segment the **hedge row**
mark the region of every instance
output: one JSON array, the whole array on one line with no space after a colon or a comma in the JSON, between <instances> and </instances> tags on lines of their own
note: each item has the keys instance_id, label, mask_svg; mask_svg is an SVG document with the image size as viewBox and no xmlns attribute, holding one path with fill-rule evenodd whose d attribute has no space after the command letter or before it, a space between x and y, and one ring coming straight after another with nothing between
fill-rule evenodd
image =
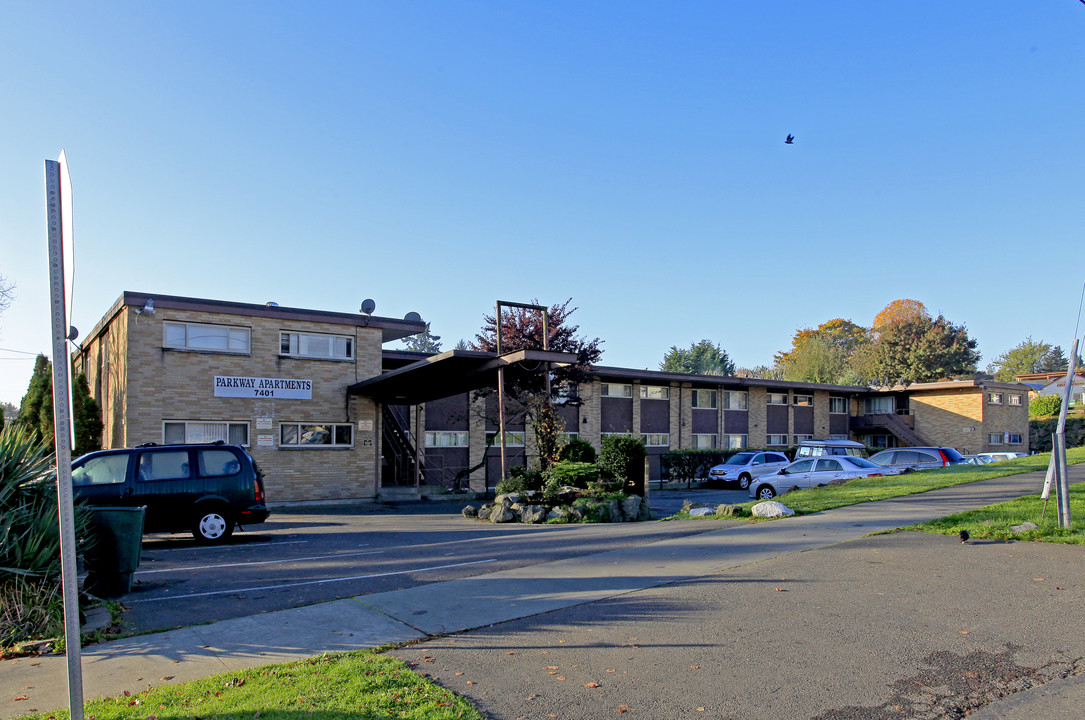
<instances>
[{"instance_id":1,"label":"hedge row","mask_svg":"<svg viewBox=\"0 0 1085 720\"><path fill-rule=\"evenodd\" d=\"M1040 420L1030 420L1029 447L1030 451L1039 452L1050 452L1052 448L1052 435L1057 430L1058 418L1048 418ZM1079 417L1067 418L1065 429L1066 447L1076 447L1085 445L1085 418Z\"/></svg>"}]
</instances>

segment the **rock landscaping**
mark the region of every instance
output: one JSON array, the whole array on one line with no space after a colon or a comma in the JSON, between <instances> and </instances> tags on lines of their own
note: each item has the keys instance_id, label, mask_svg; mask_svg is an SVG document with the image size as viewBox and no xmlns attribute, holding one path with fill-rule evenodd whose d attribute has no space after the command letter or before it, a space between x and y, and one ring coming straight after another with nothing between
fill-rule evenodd
<instances>
[{"instance_id":1,"label":"rock landscaping","mask_svg":"<svg viewBox=\"0 0 1085 720\"><path fill-rule=\"evenodd\" d=\"M594 496L575 487L562 487L557 504L545 503L541 492L508 493L499 495L492 501L477 507L473 505L466 505L462 511L463 517L496 523L507 523L516 522L533 524L548 523L593 522L628 522L651 520L651 513L648 504L641 496L612 493L602 496Z\"/></svg>"}]
</instances>

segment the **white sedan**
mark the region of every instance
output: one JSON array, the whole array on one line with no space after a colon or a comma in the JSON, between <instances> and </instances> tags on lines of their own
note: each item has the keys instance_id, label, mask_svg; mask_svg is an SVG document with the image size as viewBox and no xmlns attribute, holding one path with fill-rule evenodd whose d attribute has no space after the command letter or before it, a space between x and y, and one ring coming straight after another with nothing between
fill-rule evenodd
<instances>
[{"instance_id":1,"label":"white sedan","mask_svg":"<svg viewBox=\"0 0 1085 720\"><path fill-rule=\"evenodd\" d=\"M808 458L794 462L776 473L760 477L750 485L750 498L767 500L795 488L801 489L826 485L835 480L845 481L865 477L875 477L899 474L892 469L887 468L860 457L850 456L835 456L831 457Z\"/></svg>"}]
</instances>

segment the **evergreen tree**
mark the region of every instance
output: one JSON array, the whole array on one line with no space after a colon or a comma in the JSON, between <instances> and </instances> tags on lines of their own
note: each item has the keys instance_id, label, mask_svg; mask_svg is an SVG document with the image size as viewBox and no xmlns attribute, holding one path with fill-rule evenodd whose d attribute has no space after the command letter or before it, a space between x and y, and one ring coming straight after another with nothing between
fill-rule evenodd
<instances>
[{"instance_id":1,"label":"evergreen tree","mask_svg":"<svg viewBox=\"0 0 1085 720\"><path fill-rule=\"evenodd\" d=\"M51 364L43 355L39 355L27 393L22 400L17 423L27 428L34 436L35 440L49 446L54 445L55 435L54 431L52 370ZM101 449L101 434L104 427L98 402L91 396L88 382L84 374L73 375L72 390L72 423L74 427L75 443L73 451L82 454Z\"/></svg>"},{"instance_id":2,"label":"evergreen tree","mask_svg":"<svg viewBox=\"0 0 1085 720\"><path fill-rule=\"evenodd\" d=\"M425 352L436 354L441 352L440 336L434 335L430 332L430 323L427 322L423 333L407 337L402 340L406 350L420 352Z\"/></svg>"},{"instance_id":3,"label":"evergreen tree","mask_svg":"<svg viewBox=\"0 0 1085 720\"><path fill-rule=\"evenodd\" d=\"M660 364L660 371L667 372L706 375L733 375L735 371L735 364L729 357L727 352L718 344L714 343L707 339L691 344L688 350L672 346Z\"/></svg>"},{"instance_id":4,"label":"evergreen tree","mask_svg":"<svg viewBox=\"0 0 1085 720\"><path fill-rule=\"evenodd\" d=\"M46 396L51 394L51 365L45 355L39 354L36 359L34 369L26 393L21 401L16 423L25 427L34 435L34 440L40 442L42 438L40 427L40 418L42 405Z\"/></svg>"}]
</instances>

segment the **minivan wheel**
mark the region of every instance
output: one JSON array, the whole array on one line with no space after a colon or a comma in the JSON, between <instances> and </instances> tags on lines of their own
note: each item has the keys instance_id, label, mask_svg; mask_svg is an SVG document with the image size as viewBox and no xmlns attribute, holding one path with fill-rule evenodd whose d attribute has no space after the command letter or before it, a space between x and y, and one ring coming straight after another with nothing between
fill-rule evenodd
<instances>
[{"instance_id":1,"label":"minivan wheel","mask_svg":"<svg viewBox=\"0 0 1085 720\"><path fill-rule=\"evenodd\" d=\"M199 542L207 544L225 543L233 533L234 523L225 510L218 508L199 510L195 517L192 532L195 539Z\"/></svg>"},{"instance_id":2,"label":"minivan wheel","mask_svg":"<svg viewBox=\"0 0 1085 720\"><path fill-rule=\"evenodd\" d=\"M773 498L776 494L774 490L771 486L765 485L760 487L757 491L757 495L758 499L765 500L769 500Z\"/></svg>"},{"instance_id":3,"label":"minivan wheel","mask_svg":"<svg viewBox=\"0 0 1085 720\"><path fill-rule=\"evenodd\" d=\"M750 475L743 473L745 474L740 475L738 479L739 487L744 490L748 489L751 481Z\"/></svg>"}]
</instances>

